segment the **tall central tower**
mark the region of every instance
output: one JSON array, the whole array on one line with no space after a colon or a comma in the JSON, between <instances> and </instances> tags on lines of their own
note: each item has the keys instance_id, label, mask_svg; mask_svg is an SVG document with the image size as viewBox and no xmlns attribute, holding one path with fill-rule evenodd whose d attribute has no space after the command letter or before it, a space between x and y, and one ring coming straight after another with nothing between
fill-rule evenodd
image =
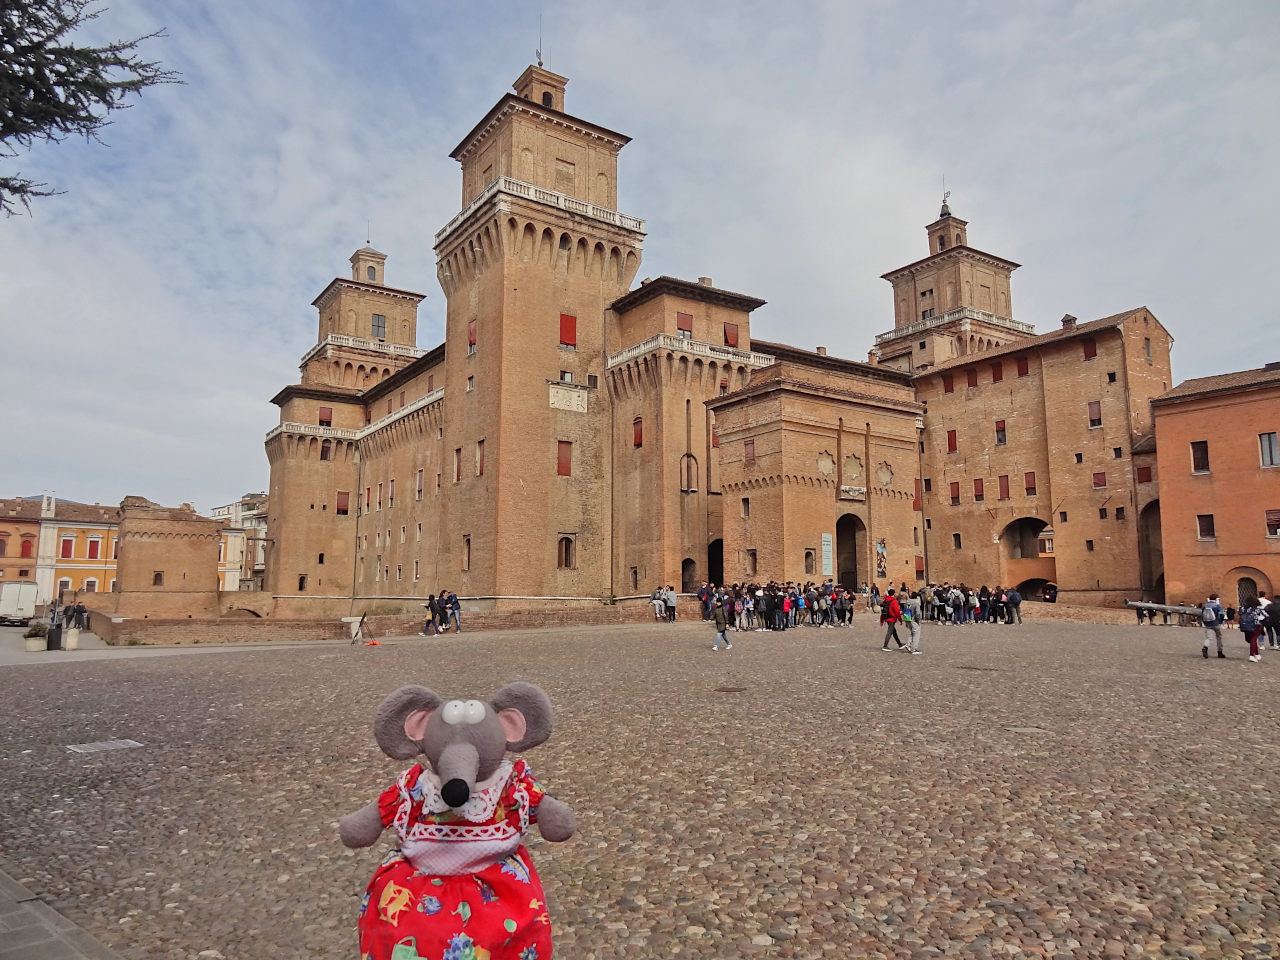
<instances>
[{"instance_id":1,"label":"tall central tower","mask_svg":"<svg viewBox=\"0 0 1280 960\"><path fill-rule=\"evenodd\" d=\"M597 387L604 372L610 304L627 291L640 263L644 222L617 212L617 155L630 138L564 112L566 78L532 65L449 155L462 165L462 211L435 235L438 279L447 299L445 395L450 399L443 429L445 456L454 458L449 479L460 487L446 499L443 552L457 558L461 590L472 595L599 596L609 593L610 429L607 395Z\"/></svg>"}]
</instances>

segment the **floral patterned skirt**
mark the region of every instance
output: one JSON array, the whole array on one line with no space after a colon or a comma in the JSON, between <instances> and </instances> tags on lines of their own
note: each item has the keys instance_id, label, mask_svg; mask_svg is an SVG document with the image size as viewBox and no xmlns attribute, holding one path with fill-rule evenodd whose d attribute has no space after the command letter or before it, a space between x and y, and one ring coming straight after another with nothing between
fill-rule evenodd
<instances>
[{"instance_id":1,"label":"floral patterned skirt","mask_svg":"<svg viewBox=\"0 0 1280 960\"><path fill-rule=\"evenodd\" d=\"M397 848L390 853L376 870L363 899L358 927L361 960L550 960L552 953L551 931L542 886L526 849L522 844L513 855L477 873L458 876L440 876L417 872Z\"/></svg>"}]
</instances>

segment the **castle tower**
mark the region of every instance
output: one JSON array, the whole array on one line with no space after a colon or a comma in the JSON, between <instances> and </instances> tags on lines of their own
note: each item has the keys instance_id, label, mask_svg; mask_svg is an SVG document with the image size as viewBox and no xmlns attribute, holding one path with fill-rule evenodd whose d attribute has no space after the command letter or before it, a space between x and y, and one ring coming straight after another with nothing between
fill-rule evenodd
<instances>
[{"instance_id":1,"label":"castle tower","mask_svg":"<svg viewBox=\"0 0 1280 960\"><path fill-rule=\"evenodd\" d=\"M640 263L644 221L616 212L618 153L630 138L564 112L565 78L532 65L450 154L462 167L462 211L436 234L437 274L447 299L444 383L446 415L442 424L446 471L440 520L442 566L463 595L603 596L610 592L610 430L608 396L598 388L610 335L609 305L626 291Z\"/></svg>"},{"instance_id":2,"label":"castle tower","mask_svg":"<svg viewBox=\"0 0 1280 960\"><path fill-rule=\"evenodd\" d=\"M376 409L370 391L425 354L416 347L417 307L425 295L385 285L385 255L368 245L351 255L352 278L334 278L313 302L318 311L318 342L301 358L299 383L284 388L271 401L280 407L280 424L267 435L265 446L270 466L265 587L278 597L277 615L288 616L295 603L288 598L301 598L310 615L316 612L312 597L350 598L360 471L359 440L371 422L391 412L392 397L385 398L386 409ZM341 599L333 601L333 614L348 612Z\"/></svg>"},{"instance_id":3,"label":"castle tower","mask_svg":"<svg viewBox=\"0 0 1280 960\"><path fill-rule=\"evenodd\" d=\"M895 328L876 337L878 362L908 371L921 370L956 357L976 353L1034 333L1033 326L1012 319L1010 277L1019 264L969 247L967 237L967 222L954 216L945 197L937 220L927 226L929 256L883 275L894 286Z\"/></svg>"}]
</instances>

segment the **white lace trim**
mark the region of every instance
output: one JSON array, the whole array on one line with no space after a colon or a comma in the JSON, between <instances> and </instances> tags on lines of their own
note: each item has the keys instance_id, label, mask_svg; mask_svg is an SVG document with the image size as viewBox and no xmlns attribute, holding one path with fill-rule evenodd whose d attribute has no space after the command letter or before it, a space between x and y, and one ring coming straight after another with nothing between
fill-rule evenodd
<instances>
[{"instance_id":1,"label":"white lace trim","mask_svg":"<svg viewBox=\"0 0 1280 960\"><path fill-rule=\"evenodd\" d=\"M514 807L518 812L518 824L510 823L506 817L495 823L493 818L514 766L509 760L503 760L493 775L480 783L469 801L455 812L465 819L461 822L439 823L427 821L411 822L414 802L405 786L407 772L400 785L400 802L393 822L402 843L471 843L492 844L505 849L513 843L517 844L529 827L531 801L524 783L518 783L513 792ZM423 791L422 815L426 816L451 810L440 795L439 777L432 771L424 769L417 780Z\"/></svg>"},{"instance_id":2,"label":"white lace trim","mask_svg":"<svg viewBox=\"0 0 1280 960\"><path fill-rule=\"evenodd\" d=\"M455 810L444 801L440 793L442 786L439 776L434 770L424 769L418 781L423 790L423 814L443 813L451 810L464 820L478 822L491 819L514 767L510 760L504 758L488 779L477 783L466 804Z\"/></svg>"}]
</instances>

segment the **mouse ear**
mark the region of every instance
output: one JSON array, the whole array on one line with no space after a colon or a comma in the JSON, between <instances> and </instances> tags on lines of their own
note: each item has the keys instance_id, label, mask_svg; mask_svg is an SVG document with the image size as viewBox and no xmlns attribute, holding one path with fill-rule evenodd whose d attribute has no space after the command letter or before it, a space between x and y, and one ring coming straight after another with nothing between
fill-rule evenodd
<instances>
[{"instance_id":1,"label":"mouse ear","mask_svg":"<svg viewBox=\"0 0 1280 960\"><path fill-rule=\"evenodd\" d=\"M507 750L516 752L544 743L550 737L552 726L552 710L550 700L542 689L528 682L515 682L504 687L492 698L491 703L501 722L507 737Z\"/></svg>"},{"instance_id":2,"label":"mouse ear","mask_svg":"<svg viewBox=\"0 0 1280 960\"><path fill-rule=\"evenodd\" d=\"M400 760L411 759L420 753L419 743L424 733L429 715L441 705L442 699L433 691L423 686L409 685L400 688L388 696L377 709L374 722L374 736L379 746L388 757Z\"/></svg>"}]
</instances>

